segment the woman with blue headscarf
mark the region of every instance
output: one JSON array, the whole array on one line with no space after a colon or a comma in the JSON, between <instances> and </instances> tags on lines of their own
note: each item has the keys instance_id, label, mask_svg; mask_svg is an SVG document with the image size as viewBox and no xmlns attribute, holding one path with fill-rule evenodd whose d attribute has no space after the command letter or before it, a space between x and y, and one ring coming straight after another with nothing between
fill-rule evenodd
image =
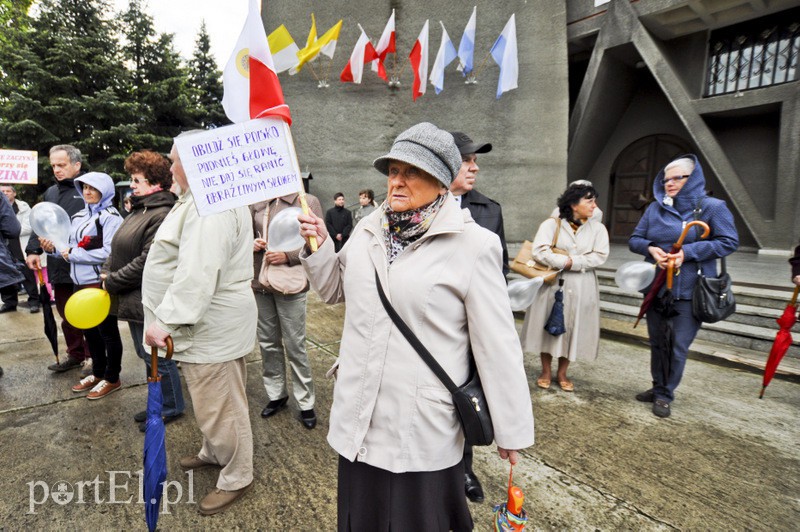
<instances>
[{"instance_id":1,"label":"woman with blue headscarf","mask_svg":"<svg viewBox=\"0 0 800 532\"><path fill-rule=\"evenodd\" d=\"M705 179L702 168L696 156L689 154L672 161L659 173L653 184L655 201L649 205L629 240L629 250L645 256L647 261L656 263L659 268L666 268L668 260L673 260L676 271L672 289L675 300L674 308L678 315L667 319L652 307L645 313L651 345L651 360L652 388L635 396L638 401L653 403L653 414L663 418L670 416L674 393L682 378L689 347L700 329L701 323L692 314L692 294L700 273L708 277L717 277L716 260L734 252L738 246L738 235L732 215L724 200L708 197L705 191ZM663 334L663 321L671 318L675 337L669 374L666 381L659 362L658 335ZM677 253L670 253L672 246L679 238L685 226L695 218L706 222L711 230L709 237L701 240L697 231L689 231L681 248Z\"/></svg>"}]
</instances>

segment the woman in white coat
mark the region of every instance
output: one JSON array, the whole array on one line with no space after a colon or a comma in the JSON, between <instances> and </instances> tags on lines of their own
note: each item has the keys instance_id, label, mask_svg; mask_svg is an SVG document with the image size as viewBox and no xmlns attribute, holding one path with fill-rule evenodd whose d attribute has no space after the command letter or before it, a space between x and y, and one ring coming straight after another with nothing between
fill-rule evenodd
<instances>
[{"instance_id":1,"label":"woman in white coat","mask_svg":"<svg viewBox=\"0 0 800 532\"><path fill-rule=\"evenodd\" d=\"M609 249L608 233L604 225L593 216L596 209L597 193L590 183L581 180L570 185L558 200L559 216L547 219L540 225L533 242L532 255L537 262L562 270L563 287L557 282L551 285L546 285L540 290L526 314L522 335L522 344L525 352L541 353L542 370L537 380L537 386L546 389L550 387L552 380L551 364L553 357L558 358L557 381L562 390L570 392L574 390L574 383L567 378L567 370L571 362L578 359L594 360L598 354L600 325L599 292L595 269L607 260ZM552 308L558 289L563 288L564 317L566 332L557 336L551 335L544 327ZM567 254L555 253L550 249L558 229L558 240L555 247Z\"/></svg>"},{"instance_id":2,"label":"woman in white coat","mask_svg":"<svg viewBox=\"0 0 800 532\"><path fill-rule=\"evenodd\" d=\"M300 215L302 236L318 238L319 250L310 255L308 248L300 255L313 287L327 303L347 302L328 437L328 442L339 455L338 500L338 530L469 530L473 527L464 492L463 433L449 392L393 324L379 298L376 274L393 307L457 385L468 380L471 351L491 410L495 438L501 458L517 463L519 450L534 443L534 429L530 396L501 267L501 248L498 236L478 226L455 202L448 189L462 162L451 134L428 123L421 123L398 135L388 154L375 160L374 166L389 178L386 202L362 220L338 255L320 217Z\"/></svg>"}]
</instances>

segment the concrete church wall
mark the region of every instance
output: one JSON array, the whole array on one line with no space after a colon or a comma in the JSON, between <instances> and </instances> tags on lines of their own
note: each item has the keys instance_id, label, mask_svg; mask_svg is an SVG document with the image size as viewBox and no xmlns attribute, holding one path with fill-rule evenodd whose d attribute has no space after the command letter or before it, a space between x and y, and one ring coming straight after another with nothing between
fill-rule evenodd
<instances>
[{"instance_id":1,"label":"concrete church wall","mask_svg":"<svg viewBox=\"0 0 800 532\"><path fill-rule=\"evenodd\" d=\"M385 153L398 133L419 121L430 121L445 129L464 131L477 141L493 143L493 152L479 156L480 172L476 188L502 204L508 241L528 239L539 222L548 216L556 198L566 185L568 91L567 86L565 1L561 0L469 1L303 1L298 2L263 0L265 27L268 33L282 23L286 25L298 46L303 47L314 12L319 36L341 18L344 22L330 71L330 88L320 90L308 66L295 76L279 75L294 121L293 130L301 167L312 171L311 192L319 196L325 208L331 206L334 192L344 191L348 204L356 203L359 189L372 187L379 196L385 193L386 181L371 165L373 159ZM412 70L407 58L426 18L429 22L429 70L432 66L441 40L441 19L457 49L468 18L477 4L476 69L480 66L511 14L515 12L519 54L519 88L495 99L499 69L490 58L478 73L478 85L466 85L452 63L446 71L444 90L438 97L430 83L424 95L415 102L411 101ZM397 45L397 72L402 70L400 90L391 89L372 72L365 72L361 85L341 83L338 78L359 35L358 22L376 44L393 7L396 11ZM312 64L320 78L330 62L326 56ZM386 66L391 67L395 58L390 55Z\"/></svg>"}]
</instances>

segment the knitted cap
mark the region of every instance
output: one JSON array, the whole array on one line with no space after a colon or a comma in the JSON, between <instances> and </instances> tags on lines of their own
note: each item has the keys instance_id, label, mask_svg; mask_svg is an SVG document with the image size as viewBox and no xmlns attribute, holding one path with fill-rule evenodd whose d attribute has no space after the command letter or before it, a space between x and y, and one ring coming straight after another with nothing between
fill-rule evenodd
<instances>
[{"instance_id":1,"label":"knitted cap","mask_svg":"<svg viewBox=\"0 0 800 532\"><path fill-rule=\"evenodd\" d=\"M430 123L424 122L411 127L398 135L393 144L389 153L376 159L373 163L374 167L383 174L388 176L389 161L395 160L409 164L421 169L428 173L448 188L461 167L461 155L450 133L437 127Z\"/></svg>"}]
</instances>

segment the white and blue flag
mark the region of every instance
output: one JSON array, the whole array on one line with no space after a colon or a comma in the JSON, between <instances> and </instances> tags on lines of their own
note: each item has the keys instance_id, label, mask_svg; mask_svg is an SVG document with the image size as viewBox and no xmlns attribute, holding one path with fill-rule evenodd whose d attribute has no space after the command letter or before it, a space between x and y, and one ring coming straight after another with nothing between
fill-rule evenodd
<instances>
[{"instance_id":1,"label":"white and blue flag","mask_svg":"<svg viewBox=\"0 0 800 532\"><path fill-rule=\"evenodd\" d=\"M443 90L444 78L444 70L457 56L456 50L441 20L442 34L441 43L434 62L430 76L432 85L434 86L437 95Z\"/></svg>"},{"instance_id":2,"label":"white and blue flag","mask_svg":"<svg viewBox=\"0 0 800 532\"><path fill-rule=\"evenodd\" d=\"M503 93L517 88L518 76L518 60L517 43L515 23L515 16L513 13L509 20L498 38L492 47L490 52L494 60L500 68L500 73L496 98L500 98Z\"/></svg>"},{"instance_id":3,"label":"white and blue flag","mask_svg":"<svg viewBox=\"0 0 800 532\"><path fill-rule=\"evenodd\" d=\"M475 6L462 36L459 46L457 54L460 60L459 68L465 76L471 73L473 69L473 64L474 48L476 29L476 13L477 7Z\"/></svg>"}]
</instances>

